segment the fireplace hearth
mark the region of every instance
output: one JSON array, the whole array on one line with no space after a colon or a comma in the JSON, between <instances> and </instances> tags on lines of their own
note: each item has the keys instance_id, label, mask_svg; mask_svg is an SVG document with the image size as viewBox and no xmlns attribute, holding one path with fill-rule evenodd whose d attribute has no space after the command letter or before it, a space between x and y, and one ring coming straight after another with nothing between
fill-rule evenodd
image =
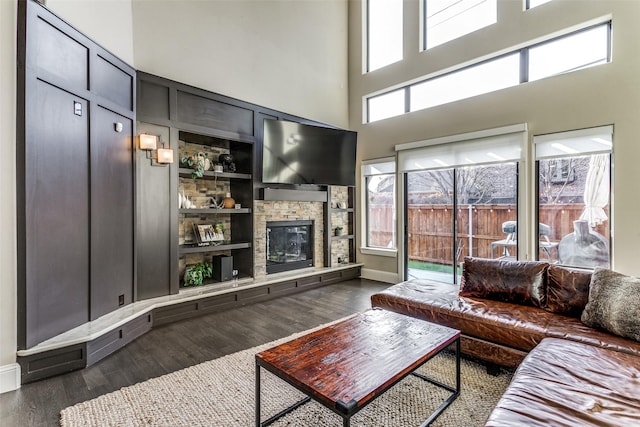
<instances>
[{"instance_id":1,"label":"fireplace hearth","mask_svg":"<svg viewBox=\"0 0 640 427\"><path fill-rule=\"evenodd\" d=\"M312 267L314 262L313 221L309 220L297 220L295 221L268 221L266 225L266 270L267 274L288 271L303 268Z\"/></svg>"}]
</instances>

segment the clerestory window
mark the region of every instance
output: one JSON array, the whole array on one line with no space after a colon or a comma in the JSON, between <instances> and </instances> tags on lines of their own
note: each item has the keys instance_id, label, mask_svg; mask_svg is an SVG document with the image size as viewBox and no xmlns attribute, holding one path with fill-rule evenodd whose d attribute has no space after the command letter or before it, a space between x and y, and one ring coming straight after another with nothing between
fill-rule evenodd
<instances>
[{"instance_id":1,"label":"clerestory window","mask_svg":"<svg viewBox=\"0 0 640 427\"><path fill-rule=\"evenodd\" d=\"M367 57L366 59L367 63L366 72L370 72L386 66L403 59L403 0L367 0L365 12L366 13Z\"/></svg>"},{"instance_id":2,"label":"clerestory window","mask_svg":"<svg viewBox=\"0 0 640 427\"><path fill-rule=\"evenodd\" d=\"M365 124L383 119L496 91L528 82L575 71L611 62L611 22L606 22L545 41L537 43L446 73L377 93L367 97Z\"/></svg>"},{"instance_id":3,"label":"clerestory window","mask_svg":"<svg viewBox=\"0 0 640 427\"><path fill-rule=\"evenodd\" d=\"M424 49L426 50L463 36L497 22L497 0L423 0L424 21L423 42Z\"/></svg>"}]
</instances>

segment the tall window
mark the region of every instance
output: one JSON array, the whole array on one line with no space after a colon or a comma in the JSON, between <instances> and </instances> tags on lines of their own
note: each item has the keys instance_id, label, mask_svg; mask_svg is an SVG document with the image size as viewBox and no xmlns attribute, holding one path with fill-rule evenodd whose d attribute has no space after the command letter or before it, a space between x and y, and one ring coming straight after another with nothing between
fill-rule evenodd
<instances>
[{"instance_id":1,"label":"tall window","mask_svg":"<svg viewBox=\"0 0 640 427\"><path fill-rule=\"evenodd\" d=\"M373 71L403 59L403 4L402 0L367 0L366 5L367 29L367 71Z\"/></svg>"},{"instance_id":2,"label":"tall window","mask_svg":"<svg viewBox=\"0 0 640 427\"><path fill-rule=\"evenodd\" d=\"M365 217L365 248L392 250L396 250L396 241L395 176L395 158L388 158L363 162L362 172L363 178Z\"/></svg>"},{"instance_id":3,"label":"tall window","mask_svg":"<svg viewBox=\"0 0 640 427\"><path fill-rule=\"evenodd\" d=\"M514 230L517 226L518 198L518 163L524 138L524 127L515 126L453 137L453 142L431 141L431 145L416 147L404 145L397 146L400 171L405 173L405 193L406 213L404 219L406 231L406 277L431 279L449 283L458 283L461 264L465 256L517 258L518 242Z\"/></svg>"},{"instance_id":4,"label":"tall window","mask_svg":"<svg viewBox=\"0 0 640 427\"><path fill-rule=\"evenodd\" d=\"M549 259L553 262L568 266L589 268L610 266L610 201L610 169L612 145L612 126L595 128L538 136L534 137L538 178L538 216L540 224L539 237L539 259Z\"/></svg>"},{"instance_id":5,"label":"tall window","mask_svg":"<svg viewBox=\"0 0 640 427\"><path fill-rule=\"evenodd\" d=\"M549 2L553 0L525 0L527 9L531 9L541 5Z\"/></svg>"},{"instance_id":6,"label":"tall window","mask_svg":"<svg viewBox=\"0 0 640 427\"><path fill-rule=\"evenodd\" d=\"M429 49L497 22L497 0L423 0L424 20L424 43L425 49Z\"/></svg>"}]
</instances>

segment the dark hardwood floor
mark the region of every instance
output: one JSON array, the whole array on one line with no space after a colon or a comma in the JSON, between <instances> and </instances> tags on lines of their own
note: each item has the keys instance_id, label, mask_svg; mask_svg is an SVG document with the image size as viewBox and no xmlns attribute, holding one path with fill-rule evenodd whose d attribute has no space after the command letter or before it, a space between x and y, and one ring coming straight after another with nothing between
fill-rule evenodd
<instances>
[{"instance_id":1,"label":"dark hardwood floor","mask_svg":"<svg viewBox=\"0 0 640 427\"><path fill-rule=\"evenodd\" d=\"M183 321L155 328L127 346L88 368L23 386L17 391L0 394L0 426L58 426L60 410L66 407L150 378L160 376L182 368L229 354L299 332L370 308L370 295L391 285L362 279L356 279L310 290L297 294Z\"/></svg>"}]
</instances>

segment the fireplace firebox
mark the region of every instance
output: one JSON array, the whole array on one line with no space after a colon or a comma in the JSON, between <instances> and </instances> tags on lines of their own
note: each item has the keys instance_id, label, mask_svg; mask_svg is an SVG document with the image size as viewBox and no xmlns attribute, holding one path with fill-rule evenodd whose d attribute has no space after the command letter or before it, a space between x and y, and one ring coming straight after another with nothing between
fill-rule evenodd
<instances>
[{"instance_id":1,"label":"fireplace firebox","mask_svg":"<svg viewBox=\"0 0 640 427\"><path fill-rule=\"evenodd\" d=\"M266 270L267 274L292 270L309 267L313 267L313 250L314 246L313 237L313 221L309 220L297 220L295 221L268 221L266 227Z\"/></svg>"}]
</instances>

